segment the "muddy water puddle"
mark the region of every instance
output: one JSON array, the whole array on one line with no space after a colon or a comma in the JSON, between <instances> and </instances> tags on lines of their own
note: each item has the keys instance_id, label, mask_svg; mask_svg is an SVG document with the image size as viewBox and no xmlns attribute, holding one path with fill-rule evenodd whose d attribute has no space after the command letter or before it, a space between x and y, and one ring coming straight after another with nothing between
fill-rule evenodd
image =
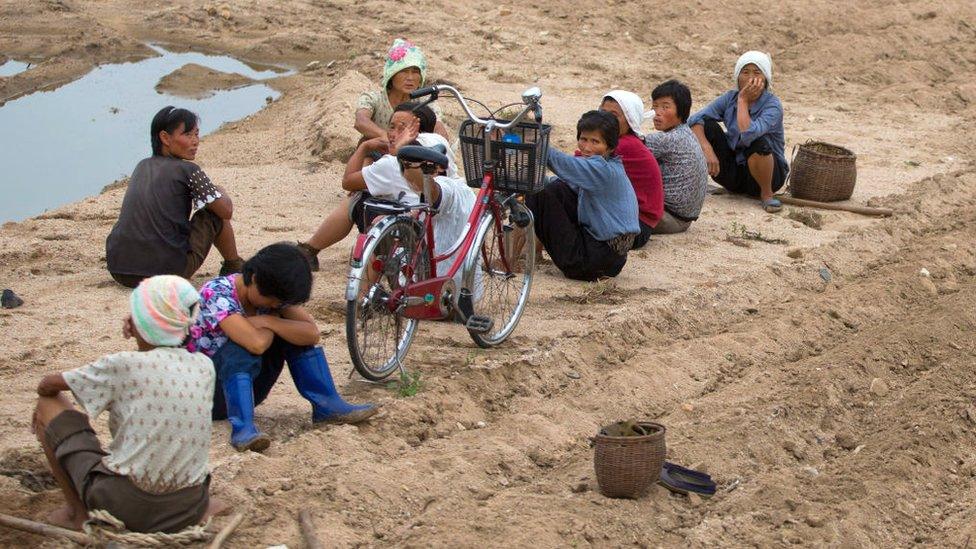
<instances>
[{"instance_id":1,"label":"muddy water puddle","mask_svg":"<svg viewBox=\"0 0 976 549\"><path fill-rule=\"evenodd\" d=\"M128 175L139 160L150 155L149 124L154 114L163 106L173 105L190 109L199 115L201 135L213 132L225 123L241 119L258 111L281 94L261 81L291 74L287 69L254 66L230 57L192 52L173 52L156 45L150 45L160 56L135 62L101 65L77 80L51 91L39 91L11 101L0 107L0 222L18 221L56 207L97 194L108 183ZM155 88L160 79L190 63L225 73L237 73L255 82L234 89L214 90L210 96L193 99L157 92Z\"/></svg>"}]
</instances>

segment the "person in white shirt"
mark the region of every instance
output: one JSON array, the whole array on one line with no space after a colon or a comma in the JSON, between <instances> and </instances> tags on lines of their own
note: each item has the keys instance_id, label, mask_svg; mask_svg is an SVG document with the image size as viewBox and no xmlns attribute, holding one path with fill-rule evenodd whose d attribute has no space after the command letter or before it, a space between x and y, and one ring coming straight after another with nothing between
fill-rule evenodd
<instances>
[{"instance_id":1,"label":"person in white shirt","mask_svg":"<svg viewBox=\"0 0 976 549\"><path fill-rule=\"evenodd\" d=\"M197 523L223 506L209 497L209 456L211 432L211 411L215 378L213 362L204 354L191 352L181 347L199 310L200 296L191 284L177 275L162 275L144 279L130 296L130 315L124 320L123 335L136 339L138 350L112 354L77 369L45 376L37 386L38 400L32 425L67 504L50 515L48 521L67 528L79 529L92 509L106 510L135 532L175 532ZM88 419L107 411L112 438L107 450L103 449ZM81 409L76 409L63 393L70 391Z\"/></svg>"},{"instance_id":2,"label":"person in white shirt","mask_svg":"<svg viewBox=\"0 0 976 549\"><path fill-rule=\"evenodd\" d=\"M343 189L350 192L349 196L325 218L311 238L304 242L298 242L298 247L308 259L314 272L319 270L317 253L346 237L355 225L361 233L366 232L372 220L365 218L364 200L371 197L393 200L411 205L419 203L419 194L408 187L402 177L396 155L398 148L413 142L420 135L433 134L436 118L431 108L413 103L404 103L397 106L391 119L387 136L377 137L363 141L347 162L346 169L342 182ZM448 173L457 173L452 158ZM437 136L445 143L443 137Z\"/></svg>"}]
</instances>

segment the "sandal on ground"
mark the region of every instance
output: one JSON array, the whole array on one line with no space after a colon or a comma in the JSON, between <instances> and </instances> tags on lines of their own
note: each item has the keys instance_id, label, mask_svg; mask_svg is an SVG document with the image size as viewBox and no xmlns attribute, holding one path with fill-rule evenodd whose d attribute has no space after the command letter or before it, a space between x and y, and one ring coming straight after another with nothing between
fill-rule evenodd
<instances>
[{"instance_id":1,"label":"sandal on ground","mask_svg":"<svg viewBox=\"0 0 976 549\"><path fill-rule=\"evenodd\" d=\"M761 204L765 212L770 213L776 213L782 210L782 204L780 200L774 197L767 200L763 200Z\"/></svg>"},{"instance_id":2,"label":"sandal on ground","mask_svg":"<svg viewBox=\"0 0 976 549\"><path fill-rule=\"evenodd\" d=\"M665 461L660 474L659 483L670 491L686 495L690 493L694 493L702 497L708 498L716 493L716 485L709 475Z\"/></svg>"}]
</instances>

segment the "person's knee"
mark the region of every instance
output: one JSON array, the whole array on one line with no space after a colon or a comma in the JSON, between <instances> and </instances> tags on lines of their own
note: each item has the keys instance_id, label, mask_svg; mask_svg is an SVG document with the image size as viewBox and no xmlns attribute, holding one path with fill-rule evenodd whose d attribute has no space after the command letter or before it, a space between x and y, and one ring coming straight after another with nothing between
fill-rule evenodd
<instances>
[{"instance_id":1,"label":"person's knee","mask_svg":"<svg viewBox=\"0 0 976 549\"><path fill-rule=\"evenodd\" d=\"M38 398L33 416L33 423L38 436L43 436L43 432L47 425L56 417L65 411L74 410L74 407L68 399L62 392L57 395L50 397L42 396Z\"/></svg>"},{"instance_id":2,"label":"person's knee","mask_svg":"<svg viewBox=\"0 0 976 549\"><path fill-rule=\"evenodd\" d=\"M224 380L238 373L248 373L252 378L260 372L263 351L267 350L266 346L261 353L257 354L251 352L242 346L230 340L228 340L212 358L214 363L218 378Z\"/></svg>"},{"instance_id":3,"label":"person's knee","mask_svg":"<svg viewBox=\"0 0 976 549\"><path fill-rule=\"evenodd\" d=\"M769 136L762 136L752 142L744 151L744 155L748 161L764 161L767 159L771 161L773 149L768 137Z\"/></svg>"}]
</instances>

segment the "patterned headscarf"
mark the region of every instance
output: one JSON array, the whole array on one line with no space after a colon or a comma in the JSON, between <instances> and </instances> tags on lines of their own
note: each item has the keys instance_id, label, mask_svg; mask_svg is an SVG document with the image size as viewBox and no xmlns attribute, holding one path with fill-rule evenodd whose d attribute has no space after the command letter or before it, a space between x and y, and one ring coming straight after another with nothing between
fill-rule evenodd
<instances>
[{"instance_id":1,"label":"patterned headscarf","mask_svg":"<svg viewBox=\"0 0 976 549\"><path fill-rule=\"evenodd\" d=\"M749 64L755 64L764 75L769 87L772 87L773 79L771 57L766 53L754 50L748 51L741 55L735 66L733 80L734 85L738 86L738 78L740 73L745 66Z\"/></svg>"},{"instance_id":2,"label":"patterned headscarf","mask_svg":"<svg viewBox=\"0 0 976 549\"><path fill-rule=\"evenodd\" d=\"M384 67L382 83L382 89L386 90L388 83L396 73L409 67L416 67L420 70L421 76L421 81L420 86L423 86L426 80L427 66L427 62L424 55L418 47L409 41L400 38L396 38L387 53Z\"/></svg>"},{"instance_id":3,"label":"patterned headscarf","mask_svg":"<svg viewBox=\"0 0 976 549\"><path fill-rule=\"evenodd\" d=\"M156 346L176 347L182 344L199 311L200 295L188 281L181 277L173 275L160 275L144 279L130 295L130 304L133 327L147 343Z\"/></svg>"}]
</instances>

